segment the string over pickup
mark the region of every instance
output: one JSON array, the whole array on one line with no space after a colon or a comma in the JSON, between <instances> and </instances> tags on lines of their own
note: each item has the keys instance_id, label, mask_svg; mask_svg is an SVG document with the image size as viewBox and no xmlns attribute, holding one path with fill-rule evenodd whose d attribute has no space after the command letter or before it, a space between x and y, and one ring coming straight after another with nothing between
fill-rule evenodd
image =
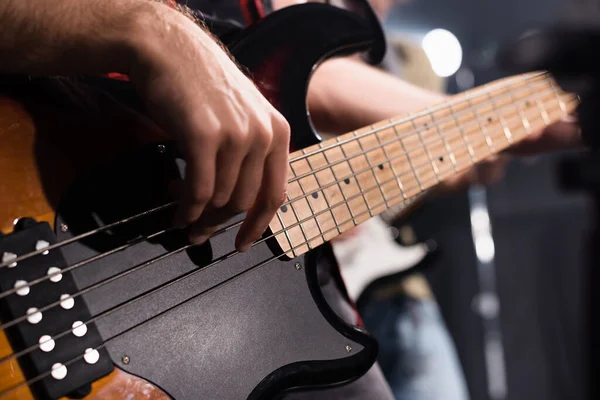
<instances>
[{"instance_id":1,"label":"string over pickup","mask_svg":"<svg viewBox=\"0 0 600 400\"><path fill-rule=\"evenodd\" d=\"M110 373L114 367L106 350L102 345L103 341L92 319L90 312L83 298L76 295L79 290L70 272L62 272L67 265L59 246L43 252L43 250L56 243L56 238L48 223L34 222L21 227L11 234L0 237L0 255L5 262L35 251L42 251L38 254L0 268L0 316L5 333L14 352L0 359L0 363L17 359L34 396L41 399L57 399L68 395Z\"/></svg>"}]
</instances>

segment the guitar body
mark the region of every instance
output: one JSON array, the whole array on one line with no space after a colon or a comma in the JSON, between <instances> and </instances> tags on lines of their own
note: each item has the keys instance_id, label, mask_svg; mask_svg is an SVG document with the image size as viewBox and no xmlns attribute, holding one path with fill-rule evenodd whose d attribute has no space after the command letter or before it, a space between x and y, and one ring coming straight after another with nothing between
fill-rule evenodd
<instances>
[{"instance_id":1,"label":"guitar body","mask_svg":"<svg viewBox=\"0 0 600 400\"><path fill-rule=\"evenodd\" d=\"M123 250L62 274L61 282L44 281L32 287L30 296L10 295L3 300L2 319L5 323L23 314L14 310L31 308L30 300L43 306L56 300L60 293L86 292L75 298L75 308L54 307L36 324L25 321L0 332L0 394L0 398L21 399L70 396L88 399L272 399L292 390L333 386L347 383L363 375L376 360L377 345L363 330L346 324L321 294L322 278L318 273L335 262L327 244L294 260L279 256L281 252L275 240L266 240L242 255L233 255L234 228L200 246L173 253L185 244L184 235L175 229L148 240L139 239L169 227L172 209L167 209L72 243L0 271L1 292L10 289L22 273L28 276L27 281L44 276L51 265L63 268L129 243ZM2 174L0 205L0 255L15 247L24 255L42 236L50 245L169 202L168 183L181 177L182 162L174 144L150 129L127 83L108 82L117 101L93 88L95 80L83 82L91 85L82 97L65 96L51 80L14 80L0 86L0 170ZM369 49L378 34L370 23L343 10L317 3L283 9L245 31L229 48L240 64L246 68L265 95L290 121L295 147L302 148L321 140L311 127L306 108L306 91L313 68L324 58L342 52L354 52ZM47 353L38 348L15 361L10 355L27 347L28 338L57 334L73 325L75 313L92 318L83 337L71 333L55 340L55 348ZM39 375L40 365L51 366L79 357L67 367L67 375L59 379L50 374L26 386L18 385ZM100 360L92 364L81 357L87 349L99 347ZM24 220L13 231L13 220L24 217L34 218L37 222Z\"/></svg>"},{"instance_id":2,"label":"guitar body","mask_svg":"<svg viewBox=\"0 0 600 400\"><path fill-rule=\"evenodd\" d=\"M426 243L419 243L407 246L400 245L393 237L390 228L383 219L375 217L357 227L357 232L351 237L345 240L332 242L332 247L340 268L340 272L346 286L348 294L353 301L357 302L366 290L377 282L390 281L396 280L415 270L420 263L430 254L431 250Z\"/></svg>"}]
</instances>

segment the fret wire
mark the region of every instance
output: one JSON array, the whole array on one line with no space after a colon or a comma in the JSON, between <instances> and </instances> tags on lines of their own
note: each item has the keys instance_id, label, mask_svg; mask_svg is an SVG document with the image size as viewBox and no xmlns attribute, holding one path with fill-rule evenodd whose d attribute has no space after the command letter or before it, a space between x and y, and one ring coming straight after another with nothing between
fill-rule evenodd
<instances>
[{"instance_id":1,"label":"fret wire","mask_svg":"<svg viewBox=\"0 0 600 400\"><path fill-rule=\"evenodd\" d=\"M368 203L366 199L365 194L362 190L357 174L349 161L347 163L350 169L351 173L351 177L353 177L357 184L360 192L362 193L363 200L368 209L371 216L372 217L373 216L372 211L368 205ZM346 159L348 157L343 147L345 146L341 146L342 153ZM361 155L365 154L363 149L362 151L362 144L361 146L359 142L359 146L361 149ZM354 214L350 207L349 206L350 212L352 215ZM363 169L365 173L368 169ZM354 221L355 225L358 225L355 220ZM368 163L369 165L369 170L370 168L370 163ZM348 158L351 159L355 157L353 157ZM366 159L366 154L365 157ZM354 156L357 157L359 156ZM363 172L358 172L361 173Z\"/></svg>"},{"instance_id":2,"label":"fret wire","mask_svg":"<svg viewBox=\"0 0 600 400\"><path fill-rule=\"evenodd\" d=\"M320 232L324 242L326 242L325 236L323 235L321 227L317 217L314 218L314 219L317 225L319 232ZM315 215L315 213L311 204L309 196L305 197L307 203L311 214ZM302 194L304 195L306 194L302 184L302 180L298 181ZM310 157L308 157L307 159L306 157L307 164L312 171L312 166L310 162ZM312 176L314 176L316 181L316 174ZM317 180L317 185L319 185L318 181Z\"/></svg>"},{"instance_id":3,"label":"fret wire","mask_svg":"<svg viewBox=\"0 0 600 400\"><path fill-rule=\"evenodd\" d=\"M333 170L331 168L334 179L334 182L337 186L343 199L345 200L346 196L342 188L341 183L344 179L348 179L352 176L338 180ZM339 148L342 154L342 155L349 166L349 162L345 159L347 159L347 156L344 149L343 150L343 146L339 146ZM351 209L348 203L347 202L343 204L345 204L348 210L349 215L352 216L353 214ZM328 157L326 152L323 153L328 164L331 165L331 164ZM352 221L356 227L357 223L353 218ZM330 186L330 184L327 185Z\"/></svg>"},{"instance_id":4,"label":"fret wire","mask_svg":"<svg viewBox=\"0 0 600 400\"><path fill-rule=\"evenodd\" d=\"M370 171L378 185L379 191L381 194L382 198L385 202L385 196L374 171L375 168L372 163L369 156L368 151L373 151L379 149L377 148L368 150L365 154L365 158L370 168ZM364 150L364 148L359 138L357 141L361 150ZM374 135L377 140L378 144L380 144L380 142L376 133L375 135ZM370 208L366 199L365 198L365 202L367 202L367 207L369 207ZM387 200L386 202L386 208L388 207ZM357 180L358 182L358 177Z\"/></svg>"},{"instance_id":5,"label":"fret wire","mask_svg":"<svg viewBox=\"0 0 600 400\"><path fill-rule=\"evenodd\" d=\"M491 90L497 85L499 89L506 85L511 85L523 81L523 82L535 80L540 77L548 76L548 72L544 71L531 76L523 76L518 79L513 79L509 82L505 82L504 85L500 85L501 82L495 82L491 84L485 85L477 91L474 97L484 96L486 91ZM356 137L350 137L336 143L310 153L303 154L289 160L291 162L297 161L305 158L313 154L317 154L350 141L355 140ZM414 117L426 116L429 113L433 111L440 111L446 108L451 104L459 102L457 98L453 100L427 109L421 112L414 114ZM380 130L390 128L394 125L400 124L404 122L408 122L408 118L403 118L395 122L391 122L388 126L379 127ZM362 133L357 137L365 137L375 133L378 131L368 131Z\"/></svg>"},{"instance_id":6,"label":"fret wire","mask_svg":"<svg viewBox=\"0 0 600 400\"><path fill-rule=\"evenodd\" d=\"M437 122L437 120L434 112L431 112L430 115L433 127L434 126L436 130L436 131L443 142L454 169L456 173L458 170L455 157L446 139L446 135L442 134L438 123L442 121ZM429 108L426 109L429 110Z\"/></svg>"},{"instance_id":7,"label":"fret wire","mask_svg":"<svg viewBox=\"0 0 600 400\"><path fill-rule=\"evenodd\" d=\"M465 95L467 103L472 111L474 115L477 122L477 124L479 128L483 134L486 140L486 144L487 144L489 149L491 153L495 152L495 146L488 134L488 130L486 126L485 127L485 123L482 125L480 117L478 112L476 108L473 108L473 105L471 99L468 95Z\"/></svg>"},{"instance_id":8,"label":"fret wire","mask_svg":"<svg viewBox=\"0 0 600 400\"><path fill-rule=\"evenodd\" d=\"M410 157L410 153L406 150L406 147L403 142L403 139L399 137L396 127L396 126L393 127L396 137L399 138L400 143L404 151L404 155L409 163L410 166L416 181L419 185L421 190L423 190L423 185L422 187L421 181L412 163L412 161Z\"/></svg>"},{"instance_id":9,"label":"fret wire","mask_svg":"<svg viewBox=\"0 0 600 400\"><path fill-rule=\"evenodd\" d=\"M324 190L321 191L324 200L328 209L331 211L331 215L334 223L338 229L338 233L342 234L341 233L341 229L340 231L338 224L337 226L337 219L334 214L334 210L331 207L328 200ZM319 187L320 189L323 185L321 183L317 174L315 174L315 180L316 180ZM326 155L326 152L323 153L325 161L329 164L329 162ZM331 175L335 181L335 178L336 180L333 170L330 169ZM309 160L309 164L312 170L312 164L310 164L310 157L306 159ZM319 143L319 146L321 146L321 143Z\"/></svg>"},{"instance_id":10,"label":"fret wire","mask_svg":"<svg viewBox=\"0 0 600 400\"><path fill-rule=\"evenodd\" d=\"M556 98L558 102L562 112L565 113L567 113L567 111L564 103L560 97L560 96L557 90L555 83L552 79L550 79L548 80Z\"/></svg>"},{"instance_id":11,"label":"fret wire","mask_svg":"<svg viewBox=\"0 0 600 400\"><path fill-rule=\"evenodd\" d=\"M471 159L472 163L475 163L476 161L472 147L468 142L466 138L466 136L462 127L459 120L456 118L455 113L451 105L450 108L450 112L460 133L460 135L463 141L467 146L467 149Z\"/></svg>"},{"instance_id":12,"label":"fret wire","mask_svg":"<svg viewBox=\"0 0 600 400\"><path fill-rule=\"evenodd\" d=\"M342 200L342 201L338 203L333 205L333 207L336 207L340 205L349 200L351 200L360 196L360 194L358 193L346 200ZM419 195L420 194L416 194L406 199L410 202L414 197ZM308 218L299 222L304 222L313 217L311 216L312 217L306 217ZM299 224L296 224L289 227L287 228L290 229L298 225ZM277 232L270 237L278 235L282 232ZM499 136L502 136L502 132L498 131ZM417 186L412 186L411 189L419 187ZM328 211L326 210L319 212L322 213ZM428 182L434 180L430 179L426 181ZM373 187L368 190L371 190L375 188L376 187ZM361 215L368 211L366 211L360 214ZM381 203L377 205L383 205L383 203ZM351 220L349 220L345 222L349 222ZM399 196L393 196L395 197L393 198L397 197ZM392 180L388 180L388 182L390 181Z\"/></svg>"},{"instance_id":13,"label":"fret wire","mask_svg":"<svg viewBox=\"0 0 600 400\"><path fill-rule=\"evenodd\" d=\"M537 93L531 86L527 81L526 85L529 89L530 94L534 97L537 107L541 115L546 126L550 125L549 117L545 108L543 104L540 104Z\"/></svg>"},{"instance_id":14,"label":"fret wire","mask_svg":"<svg viewBox=\"0 0 600 400\"><path fill-rule=\"evenodd\" d=\"M278 211L278 212L275 213L282 227L282 229L285 233L285 235L289 244L291 250L293 247L293 245L291 239L289 235L288 229L285 224L283 220Z\"/></svg>"},{"instance_id":15,"label":"fret wire","mask_svg":"<svg viewBox=\"0 0 600 400\"><path fill-rule=\"evenodd\" d=\"M318 170L307 173L296 177L288 182L289 183L296 181L310 175L313 172L319 172L327 168L327 165ZM362 134L352 138L341 140L337 143L345 144L353 141L359 138L367 137ZM436 124L449 121L453 119L453 117L445 117L447 118L442 118L436 121L435 125L439 133L439 128ZM416 132L410 132L405 135L401 136L397 135L397 139L407 138ZM368 134L373 134L381 132L383 130L389 127L382 127ZM291 163L301 159L306 157L296 157L288 161ZM362 151L357 153L352 157L355 157L366 153ZM330 166L334 166L341 163L346 160L340 160ZM401 125L399 122L398 124L389 126L390 128L394 128L399 125ZM329 148L341 147L342 146L333 145L328 147ZM383 144L393 143L397 140L395 139ZM309 154L316 154L321 153L318 151L314 151ZM431 113L432 121L434 118L433 112ZM460 112L456 115L462 115L464 112ZM369 151L374 149L374 148L366 150ZM440 137L444 135L440 133ZM451 158L454 154L450 154ZM404 121L409 123L409 120ZM426 110L432 110L427 108ZM427 115L427 112L424 113Z\"/></svg>"},{"instance_id":16,"label":"fret wire","mask_svg":"<svg viewBox=\"0 0 600 400\"><path fill-rule=\"evenodd\" d=\"M296 220L299 220L299 218L296 211L294 207L294 202L290 202L290 207L293 213ZM301 222L301 224L299 224L299 226L303 236L304 236L305 240L308 240L307 237L304 227ZM309 247L310 250L310 244L308 247ZM310 219L311 217L307 218ZM307 222L306 220L305 222Z\"/></svg>"},{"instance_id":17,"label":"fret wire","mask_svg":"<svg viewBox=\"0 0 600 400\"><path fill-rule=\"evenodd\" d=\"M414 195L407 199L409 203L413 201L417 196L421 195L426 191L424 191L419 194ZM280 231L279 231L266 238L260 240L265 240L271 237L277 236L282 232ZM348 201L349 200L342 200L342 201L338 203L333 205L333 207L336 207ZM350 200L359 196L360 196L360 194L356 194L349 199ZM290 229L298 225L298 223L287 228ZM320 214L328 210L325 210L319 213ZM502 136L502 132L499 132L501 137ZM309 217L305 220L308 220L312 217ZM418 186L412 186L416 188ZM305 221L303 220L304 221L300 221L300 223ZM350 219L353 221L354 221L354 219ZM349 220L345 222L349 222L350 220ZM399 196L394 196L397 197Z\"/></svg>"},{"instance_id":18,"label":"fret wire","mask_svg":"<svg viewBox=\"0 0 600 400\"><path fill-rule=\"evenodd\" d=\"M512 90L508 89L507 89L514 104L521 118L521 123L525 129L527 135L530 135L532 131L531 132L531 127L529 122L523 112L521 108L519 107L518 102Z\"/></svg>"},{"instance_id":19,"label":"fret wire","mask_svg":"<svg viewBox=\"0 0 600 400\"><path fill-rule=\"evenodd\" d=\"M428 147L426 145L421 132L416 125L415 119L411 119L412 125L415 131L417 131L419 139L425 150L432 166L432 168L436 177L438 182L440 181L439 172L437 166L434 162Z\"/></svg>"},{"instance_id":20,"label":"fret wire","mask_svg":"<svg viewBox=\"0 0 600 400\"><path fill-rule=\"evenodd\" d=\"M299 199L297 198L289 203L291 209L293 214L296 221L300 221L296 211L294 207L294 202L296 202L302 199L304 199L307 197L302 197ZM300 222L299 226L302 233L306 241L308 241L303 225ZM292 165L292 170L294 174L296 177L296 173ZM308 247L310 250L310 245Z\"/></svg>"},{"instance_id":21,"label":"fret wire","mask_svg":"<svg viewBox=\"0 0 600 400\"><path fill-rule=\"evenodd\" d=\"M381 149L382 149L385 156L389 161L390 157L388 153L384 144L382 144L381 140L377 134L375 136L377 139L378 144ZM406 194L404 193L403 186L400 180L395 178L395 182L400 192L403 196L403 198L406 198ZM391 171L394 176L398 176L398 175L395 168L392 163L388 161L389 166Z\"/></svg>"},{"instance_id":22,"label":"fret wire","mask_svg":"<svg viewBox=\"0 0 600 400\"><path fill-rule=\"evenodd\" d=\"M491 94L488 93L488 97L492 103L492 107L496 116L498 120L502 126L505 136L509 144L512 144L513 142L512 134L510 130L506 125L503 116L498 113L498 109L496 104L492 97L491 98Z\"/></svg>"},{"instance_id":23,"label":"fret wire","mask_svg":"<svg viewBox=\"0 0 600 400\"><path fill-rule=\"evenodd\" d=\"M331 186L333 183L333 185L338 184L345 179L353 177L353 175L349 175L339 180L335 181L325 186L325 188ZM406 155L406 153L401 153L397 155L392 157L389 161L393 160ZM367 169L362 169L364 170L359 171L359 173L362 172L367 171ZM408 171L402 174L403 175L410 173L410 171ZM388 143L394 143L396 139L393 140ZM319 172L319 170L312 172L314 173ZM285 203L282 205L286 205L290 203ZM433 144L433 141L428 142ZM343 159L342 161L348 161ZM312 191L311 193L308 194L312 194ZM338 163L340 162L335 162Z\"/></svg>"}]
</instances>

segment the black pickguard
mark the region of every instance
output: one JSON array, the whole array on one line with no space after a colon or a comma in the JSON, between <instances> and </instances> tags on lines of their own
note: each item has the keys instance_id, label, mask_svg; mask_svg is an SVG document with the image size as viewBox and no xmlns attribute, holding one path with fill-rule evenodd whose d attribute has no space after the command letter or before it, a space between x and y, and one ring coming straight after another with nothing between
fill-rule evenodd
<instances>
[{"instance_id":1,"label":"black pickguard","mask_svg":"<svg viewBox=\"0 0 600 400\"><path fill-rule=\"evenodd\" d=\"M177 399L270 399L288 390L336 385L352 381L366 372L376 360L376 342L363 331L345 324L327 304L320 291L317 264L322 254L331 255L327 245L297 260L273 259L278 254L276 242L261 243L243 255L231 256L236 228L197 248L192 248L161 260L93 290L83 296L92 315L103 315L95 322L113 361L122 369L146 379ZM375 32L371 23L343 10L320 4L307 4L282 10L250 28L230 45L232 53L267 96L291 123L294 146L301 148L320 140L311 125L306 106L306 91L313 68L323 59L332 55L368 49L374 42ZM68 225L68 232L56 231L60 240L170 201L167 191L168 181L178 178L175 145L164 142L164 151L154 144L119 155L84 174L61 201L56 226ZM97 285L142 263L181 247L186 242L183 232L175 231L135 245L125 250L75 270L73 274L80 289ZM64 255L70 264L170 226L170 209L64 247ZM138 105L128 84L114 82L114 90ZM122 363L125 355L130 362Z\"/></svg>"}]
</instances>

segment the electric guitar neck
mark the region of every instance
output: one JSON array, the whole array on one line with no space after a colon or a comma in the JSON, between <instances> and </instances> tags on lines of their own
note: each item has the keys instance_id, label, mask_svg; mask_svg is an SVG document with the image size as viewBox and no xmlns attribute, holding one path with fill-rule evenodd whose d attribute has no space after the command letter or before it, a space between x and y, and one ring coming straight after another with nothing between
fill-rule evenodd
<instances>
[{"instance_id":1,"label":"electric guitar neck","mask_svg":"<svg viewBox=\"0 0 600 400\"><path fill-rule=\"evenodd\" d=\"M287 200L277 213L270 227L282 249L291 257L296 257L332 239L345 231L389 210L401 212L415 202L424 193L446 179L462 172L491 155L496 154L566 116L574 110L578 102L577 96L563 92L547 73L535 72L499 80L452 97L446 101L418 113L406 115L377 123L290 154Z\"/></svg>"}]
</instances>

